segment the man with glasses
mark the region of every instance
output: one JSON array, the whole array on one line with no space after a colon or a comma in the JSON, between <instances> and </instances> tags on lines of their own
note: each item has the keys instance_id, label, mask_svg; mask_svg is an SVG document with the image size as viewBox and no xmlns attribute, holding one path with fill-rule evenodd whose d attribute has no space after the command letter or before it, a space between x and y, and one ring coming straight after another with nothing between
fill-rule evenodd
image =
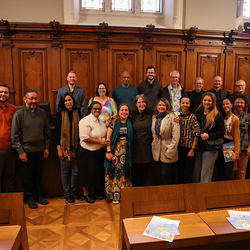
<instances>
[{"instance_id":1,"label":"man with glasses","mask_svg":"<svg viewBox=\"0 0 250 250\"><path fill-rule=\"evenodd\" d=\"M197 109L201 102L202 96L202 95L206 92L202 90L204 84L204 80L201 77L197 77L194 82L195 88L196 89L188 93L189 99L190 97L190 103L191 105L189 109L191 113L195 113L195 112Z\"/></svg>"},{"instance_id":2,"label":"man with glasses","mask_svg":"<svg viewBox=\"0 0 250 250\"><path fill-rule=\"evenodd\" d=\"M42 189L41 184L43 164L43 160L49 156L49 148L51 135L50 134L50 128L45 111L37 106L38 102L38 95L36 89L30 88L25 91L24 99L25 106L16 112L13 117L11 131L11 137L12 147L17 150L19 157L22 162L23 172L23 180L24 194L28 204L29 208L33 209L37 208L36 201L43 205L48 204L48 201L42 197Z\"/></svg>"},{"instance_id":3,"label":"man with glasses","mask_svg":"<svg viewBox=\"0 0 250 250\"><path fill-rule=\"evenodd\" d=\"M245 92L246 86L246 82L243 80L238 80L236 83L236 92L235 92L232 94L230 96L231 99L235 99L233 98L238 94L242 94L246 97L247 101L245 105L244 112L250 113L250 94L249 94Z\"/></svg>"},{"instance_id":4,"label":"man with glasses","mask_svg":"<svg viewBox=\"0 0 250 250\"><path fill-rule=\"evenodd\" d=\"M155 79L156 73L156 71L154 67L153 66L149 66L148 68L147 66L146 73L147 79L139 84L137 89L138 89L139 94L142 94L146 96L149 101L152 110L154 110L157 102L161 94L162 88L161 84Z\"/></svg>"},{"instance_id":5,"label":"man with glasses","mask_svg":"<svg viewBox=\"0 0 250 250\"><path fill-rule=\"evenodd\" d=\"M170 73L170 85L167 86L163 88L161 95L161 96L166 98L169 102L171 106L171 112L175 114L175 115L179 115L180 113L180 101L181 97L186 96L187 96L187 94L185 88L181 87L181 86L179 83L180 74L179 71L175 70Z\"/></svg>"}]
</instances>

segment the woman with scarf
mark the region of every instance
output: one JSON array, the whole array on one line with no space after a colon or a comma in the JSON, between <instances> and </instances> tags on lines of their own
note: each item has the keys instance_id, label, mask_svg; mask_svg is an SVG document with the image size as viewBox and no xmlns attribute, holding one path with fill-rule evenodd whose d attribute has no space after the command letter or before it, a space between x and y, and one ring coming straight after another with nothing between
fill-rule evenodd
<instances>
[{"instance_id":1,"label":"woman with scarf","mask_svg":"<svg viewBox=\"0 0 250 250\"><path fill-rule=\"evenodd\" d=\"M82 200L81 197L76 194L76 186L78 170L77 165L77 159L78 139L79 141L78 133L78 124L80 119L80 115L77 109L76 103L74 98L72 94L66 91L63 95L59 103L58 111L56 119L56 128L55 126L56 134L56 139L58 155L60 160L61 170L61 179L64 192L65 201L69 204L74 204L75 200ZM71 177L70 182L69 179L70 175Z\"/></svg>"},{"instance_id":2,"label":"woman with scarf","mask_svg":"<svg viewBox=\"0 0 250 250\"><path fill-rule=\"evenodd\" d=\"M119 108L114 120L108 128L107 135L107 140L111 140L111 144L106 147L107 151L104 163L105 171L105 183L106 197L107 201L111 201L117 205L120 201L120 192L121 188L126 187L132 187L131 175L132 159L133 128L132 126L130 110L128 104L122 104Z\"/></svg>"},{"instance_id":3,"label":"woman with scarf","mask_svg":"<svg viewBox=\"0 0 250 250\"><path fill-rule=\"evenodd\" d=\"M175 166L178 159L178 146L180 135L180 127L178 123L174 122L175 117L171 112L170 105L166 98L162 97L158 100L156 107L155 114L152 118L152 133L153 137L152 148L153 159L157 162L158 170L159 172L160 184L163 185L171 184L171 170L173 166Z\"/></svg>"},{"instance_id":4,"label":"woman with scarf","mask_svg":"<svg viewBox=\"0 0 250 250\"><path fill-rule=\"evenodd\" d=\"M105 153L105 146L110 145L110 141L106 139L107 131L106 126L99 117L101 113L102 107L100 102L93 101L90 106L91 114L83 118L79 123L79 128L80 146L78 152L78 162L79 170L78 177L79 181L83 188L84 195L84 199L89 203L93 203L97 200L101 200L104 198L95 193L95 188L104 188L104 169L103 165Z\"/></svg>"}]
</instances>

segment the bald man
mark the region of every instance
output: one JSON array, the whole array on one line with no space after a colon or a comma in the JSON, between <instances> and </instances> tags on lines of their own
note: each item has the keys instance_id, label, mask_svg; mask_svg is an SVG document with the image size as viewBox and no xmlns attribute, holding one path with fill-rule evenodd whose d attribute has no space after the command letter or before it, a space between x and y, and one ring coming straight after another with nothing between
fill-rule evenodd
<instances>
[{"instance_id":1,"label":"bald man","mask_svg":"<svg viewBox=\"0 0 250 250\"><path fill-rule=\"evenodd\" d=\"M136 87L130 85L130 82L131 78L129 72L126 71L122 73L121 78L121 85L115 88L112 94L112 97L115 101L118 108L121 104L125 103L129 105L131 111L132 109L133 101L134 99L139 93Z\"/></svg>"}]
</instances>

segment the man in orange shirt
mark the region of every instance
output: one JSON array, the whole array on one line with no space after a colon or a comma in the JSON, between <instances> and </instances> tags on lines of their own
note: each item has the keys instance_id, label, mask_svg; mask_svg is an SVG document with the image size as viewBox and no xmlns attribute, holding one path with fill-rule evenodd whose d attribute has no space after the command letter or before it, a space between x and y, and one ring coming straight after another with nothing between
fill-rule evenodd
<instances>
[{"instance_id":1,"label":"man in orange shirt","mask_svg":"<svg viewBox=\"0 0 250 250\"><path fill-rule=\"evenodd\" d=\"M10 91L8 86L0 83L0 191L1 193L2 180L4 180L4 186L6 192L15 192L15 175L16 159L17 155L15 151L11 146L11 126L12 118L17 109L15 106L7 102L9 98Z\"/></svg>"}]
</instances>

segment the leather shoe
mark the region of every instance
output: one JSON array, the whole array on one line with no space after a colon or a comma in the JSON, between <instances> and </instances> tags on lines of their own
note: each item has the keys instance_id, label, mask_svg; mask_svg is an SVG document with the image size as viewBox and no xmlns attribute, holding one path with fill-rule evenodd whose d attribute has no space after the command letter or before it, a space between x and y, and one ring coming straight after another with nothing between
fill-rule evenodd
<instances>
[{"instance_id":1,"label":"leather shoe","mask_svg":"<svg viewBox=\"0 0 250 250\"><path fill-rule=\"evenodd\" d=\"M71 204L69 205L74 205L75 203L74 197L71 195L70 196L66 196L65 199L66 203Z\"/></svg>"},{"instance_id":2,"label":"leather shoe","mask_svg":"<svg viewBox=\"0 0 250 250\"><path fill-rule=\"evenodd\" d=\"M48 203L48 202L45 198L41 197L40 196L37 200L37 202L41 204L42 205L47 205Z\"/></svg>"},{"instance_id":3,"label":"leather shoe","mask_svg":"<svg viewBox=\"0 0 250 250\"><path fill-rule=\"evenodd\" d=\"M84 199L89 203L94 203L95 201L93 197L92 198L90 194L86 194L88 195L84 196Z\"/></svg>"},{"instance_id":4,"label":"leather shoe","mask_svg":"<svg viewBox=\"0 0 250 250\"><path fill-rule=\"evenodd\" d=\"M103 200L103 197L98 195L94 193L90 195L95 199L93 200Z\"/></svg>"},{"instance_id":5,"label":"leather shoe","mask_svg":"<svg viewBox=\"0 0 250 250\"><path fill-rule=\"evenodd\" d=\"M38 207L34 199L29 199L31 200L27 200L28 207L31 209L36 209Z\"/></svg>"},{"instance_id":6,"label":"leather shoe","mask_svg":"<svg viewBox=\"0 0 250 250\"><path fill-rule=\"evenodd\" d=\"M74 192L73 191L72 195L74 199L74 200L81 201L83 200L81 196Z\"/></svg>"}]
</instances>

